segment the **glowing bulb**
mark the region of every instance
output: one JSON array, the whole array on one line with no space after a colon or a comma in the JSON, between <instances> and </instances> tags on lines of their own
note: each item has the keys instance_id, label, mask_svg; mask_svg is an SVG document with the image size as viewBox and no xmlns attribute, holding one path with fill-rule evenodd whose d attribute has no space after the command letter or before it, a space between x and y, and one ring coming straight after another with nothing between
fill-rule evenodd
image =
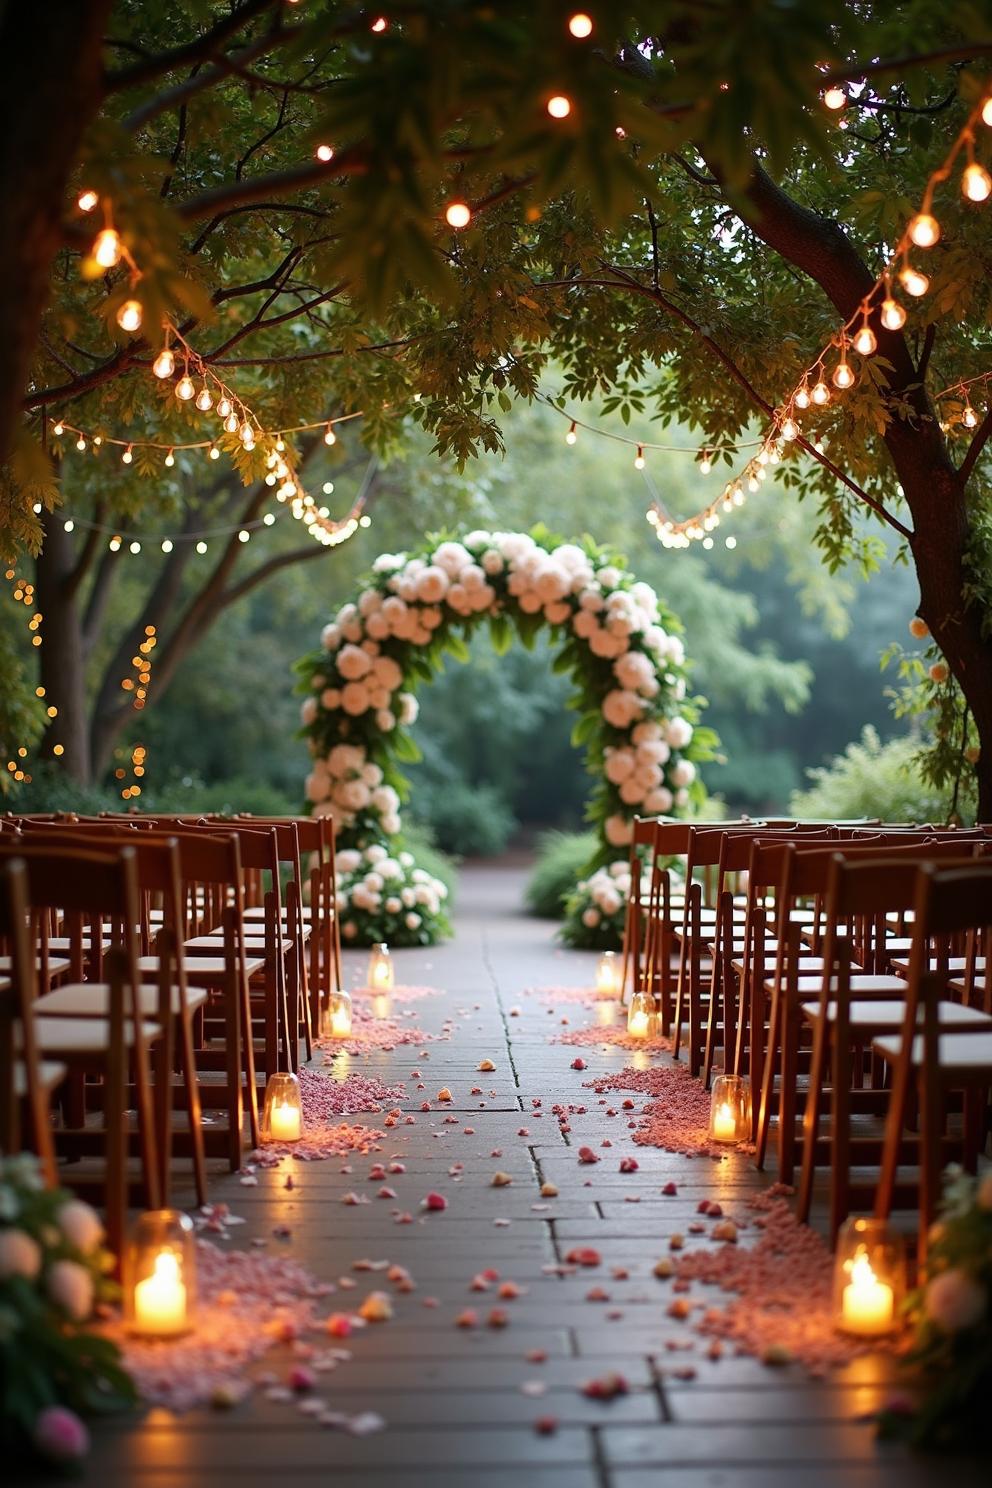
<instances>
[{"instance_id":1,"label":"glowing bulb","mask_svg":"<svg viewBox=\"0 0 992 1488\"><path fill-rule=\"evenodd\" d=\"M198 554L202 555L207 552L207 543L201 540L196 543L195 549Z\"/></svg>"},{"instance_id":2,"label":"glowing bulb","mask_svg":"<svg viewBox=\"0 0 992 1488\"><path fill-rule=\"evenodd\" d=\"M706 476L710 471L712 467L712 463L708 454L704 454L698 465L699 473Z\"/></svg>"},{"instance_id":3,"label":"glowing bulb","mask_svg":"<svg viewBox=\"0 0 992 1488\"><path fill-rule=\"evenodd\" d=\"M805 382L800 386L794 398L795 406L801 409L807 409L810 403L810 398L808 386Z\"/></svg>"},{"instance_id":4,"label":"glowing bulb","mask_svg":"<svg viewBox=\"0 0 992 1488\"><path fill-rule=\"evenodd\" d=\"M129 299L122 304L118 310L116 318L119 326L128 333L136 332L141 327L143 311L140 302L134 299Z\"/></svg>"},{"instance_id":5,"label":"glowing bulb","mask_svg":"<svg viewBox=\"0 0 992 1488\"><path fill-rule=\"evenodd\" d=\"M124 452L122 456L122 463L128 465L132 463L133 459L133 454L132 447L129 445Z\"/></svg>"},{"instance_id":6,"label":"glowing bulb","mask_svg":"<svg viewBox=\"0 0 992 1488\"><path fill-rule=\"evenodd\" d=\"M97 204L99 199L97 193L91 189L86 189L82 191L77 200L77 207L83 212L90 212Z\"/></svg>"},{"instance_id":7,"label":"glowing bulb","mask_svg":"<svg viewBox=\"0 0 992 1488\"><path fill-rule=\"evenodd\" d=\"M445 213L445 218L449 226L457 230L465 228L471 220L471 210L467 203L456 201L448 204Z\"/></svg>"},{"instance_id":8,"label":"glowing bulb","mask_svg":"<svg viewBox=\"0 0 992 1488\"><path fill-rule=\"evenodd\" d=\"M174 354L170 348L164 347L156 357L153 363L152 369L155 376L163 380L168 378L173 374L175 367L175 359Z\"/></svg>"},{"instance_id":9,"label":"glowing bulb","mask_svg":"<svg viewBox=\"0 0 992 1488\"><path fill-rule=\"evenodd\" d=\"M969 429L977 426L978 420L977 414L973 407L968 403L965 407L962 414L962 423Z\"/></svg>"},{"instance_id":10,"label":"glowing bulb","mask_svg":"<svg viewBox=\"0 0 992 1488\"><path fill-rule=\"evenodd\" d=\"M134 556L141 552L141 545L139 541L135 540L129 544L129 550Z\"/></svg>"},{"instance_id":11,"label":"glowing bulb","mask_svg":"<svg viewBox=\"0 0 992 1488\"><path fill-rule=\"evenodd\" d=\"M573 420L565 437L566 444L573 445L577 442L577 425Z\"/></svg>"},{"instance_id":12,"label":"glowing bulb","mask_svg":"<svg viewBox=\"0 0 992 1488\"><path fill-rule=\"evenodd\" d=\"M116 552L120 550L122 543L120 536L115 535L109 542L108 546L111 552Z\"/></svg>"},{"instance_id":13,"label":"glowing bulb","mask_svg":"<svg viewBox=\"0 0 992 1488\"><path fill-rule=\"evenodd\" d=\"M175 465L175 457L172 449L170 448L164 460L165 466L171 468Z\"/></svg>"},{"instance_id":14,"label":"glowing bulb","mask_svg":"<svg viewBox=\"0 0 992 1488\"><path fill-rule=\"evenodd\" d=\"M208 387L204 385L196 396L195 405L201 411L206 412L210 410L213 405L213 401L212 396Z\"/></svg>"},{"instance_id":15,"label":"glowing bulb","mask_svg":"<svg viewBox=\"0 0 992 1488\"><path fill-rule=\"evenodd\" d=\"M928 212L919 212L911 220L908 227L908 233L912 242L919 247L926 248L934 246L940 238L941 228L936 218Z\"/></svg>"},{"instance_id":16,"label":"glowing bulb","mask_svg":"<svg viewBox=\"0 0 992 1488\"><path fill-rule=\"evenodd\" d=\"M637 449L637 453L635 457L634 464L635 469L641 470L645 468L645 461L643 449L643 446L638 445Z\"/></svg>"},{"instance_id":17,"label":"glowing bulb","mask_svg":"<svg viewBox=\"0 0 992 1488\"><path fill-rule=\"evenodd\" d=\"M372 22L371 27L372 32L378 34L385 32L388 26L388 20L383 16L379 16Z\"/></svg>"},{"instance_id":18,"label":"glowing bulb","mask_svg":"<svg viewBox=\"0 0 992 1488\"><path fill-rule=\"evenodd\" d=\"M593 20L588 14L580 12L572 15L568 23L568 29L571 35L578 39L585 39L590 35L593 29Z\"/></svg>"},{"instance_id":19,"label":"glowing bulb","mask_svg":"<svg viewBox=\"0 0 992 1488\"><path fill-rule=\"evenodd\" d=\"M92 253L93 258L100 267L108 269L113 267L121 260L121 244L119 236L116 230L112 228L105 228L97 236L93 244Z\"/></svg>"},{"instance_id":20,"label":"glowing bulb","mask_svg":"<svg viewBox=\"0 0 992 1488\"><path fill-rule=\"evenodd\" d=\"M901 329L906 321L906 313L904 308L891 297L887 297L881 304L880 314L881 322L886 329L894 331Z\"/></svg>"},{"instance_id":21,"label":"glowing bulb","mask_svg":"<svg viewBox=\"0 0 992 1488\"><path fill-rule=\"evenodd\" d=\"M76 442L76 447L78 451L83 452L86 448L86 440L81 434Z\"/></svg>"},{"instance_id":22,"label":"glowing bulb","mask_svg":"<svg viewBox=\"0 0 992 1488\"><path fill-rule=\"evenodd\" d=\"M53 436L58 437L64 433L64 426L60 419L53 427Z\"/></svg>"},{"instance_id":23,"label":"glowing bulb","mask_svg":"<svg viewBox=\"0 0 992 1488\"><path fill-rule=\"evenodd\" d=\"M276 519L273 513L266 513L263 517L263 523L268 527L272 526L275 522Z\"/></svg>"},{"instance_id":24,"label":"glowing bulb","mask_svg":"<svg viewBox=\"0 0 992 1488\"><path fill-rule=\"evenodd\" d=\"M71 519L69 519L64 522L64 529L67 533L71 533L74 529L74 521Z\"/></svg>"},{"instance_id":25,"label":"glowing bulb","mask_svg":"<svg viewBox=\"0 0 992 1488\"><path fill-rule=\"evenodd\" d=\"M208 457L212 460L219 459L220 453L215 444L211 444L208 454Z\"/></svg>"},{"instance_id":26,"label":"glowing bulb","mask_svg":"<svg viewBox=\"0 0 992 1488\"><path fill-rule=\"evenodd\" d=\"M835 368L832 377L832 381L837 388L843 390L851 387L855 381L854 373L848 363L842 359Z\"/></svg>"},{"instance_id":27,"label":"glowing bulb","mask_svg":"<svg viewBox=\"0 0 992 1488\"><path fill-rule=\"evenodd\" d=\"M232 410L228 415L224 422L224 428L226 432L233 433L237 431L239 426L239 422L237 416Z\"/></svg>"},{"instance_id":28,"label":"glowing bulb","mask_svg":"<svg viewBox=\"0 0 992 1488\"><path fill-rule=\"evenodd\" d=\"M323 437L326 445L333 446L337 441L337 436L332 426L328 424Z\"/></svg>"},{"instance_id":29,"label":"glowing bulb","mask_svg":"<svg viewBox=\"0 0 992 1488\"><path fill-rule=\"evenodd\" d=\"M865 323L859 328L853 340L853 346L856 352L865 357L872 355L877 350L877 338L869 325Z\"/></svg>"},{"instance_id":30,"label":"glowing bulb","mask_svg":"<svg viewBox=\"0 0 992 1488\"><path fill-rule=\"evenodd\" d=\"M929 287L929 277L907 264L900 272L899 277L900 282L906 291L914 297L920 297L926 293Z\"/></svg>"},{"instance_id":31,"label":"glowing bulb","mask_svg":"<svg viewBox=\"0 0 992 1488\"><path fill-rule=\"evenodd\" d=\"M547 112L553 119L564 119L571 113L571 103L568 97L564 95L554 95L547 101Z\"/></svg>"},{"instance_id":32,"label":"glowing bulb","mask_svg":"<svg viewBox=\"0 0 992 1488\"><path fill-rule=\"evenodd\" d=\"M988 126L992 127L992 94L984 102L981 116L984 123Z\"/></svg>"},{"instance_id":33,"label":"glowing bulb","mask_svg":"<svg viewBox=\"0 0 992 1488\"><path fill-rule=\"evenodd\" d=\"M837 85L833 85L825 90L823 94L823 101L826 107L834 111L842 109L846 106L848 99L846 92L843 88Z\"/></svg>"},{"instance_id":34,"label":"glowing bulb","mask_svg":"<svg viewBox=\"0 0 992 1488\"><path fill-rule=\"evenodd\" d=\"M186 372L176 384L175 393L177 398L182 401L187 401L193 397L195 392L195 388L192 380Z\"/></svg>"},{"instance_id":35,"label":"glowing bulb","mask_svg":"<svg viewBox=\"0 0 992 1488\"><path fill-rule=\"evenodd\" d=\"M173 548L173 542L169 539L165 539L161 544L161 551L167 554L172 552Z\"/></svg>"},{"instance_id":36,"label":"glowing bulb","mask_svg":"<svg viewBox=\"0 0 992 1488\"><path fill-rule=\"evenodd\" d=\"M226 396L222 396L217 405L217 413L220 418L226 419L232 411L232 406L230 401Z\"/></svg>"},{"instance_id":37,"label":"glowing bulb","mask_svg":"<svg viewBox=\"0 0 992 1488\"><path fill-rule=\"evenodd\" d=\"M319 144L316 149L316 158L320 161L326 163L332 160L334 155L334 151L332 147L326 144Z\"/></svg>"},{"instance_id":38,"label":"glowing bulb","mask_svg":"<svg viewBox=\"0 0 992 1488\"><path fill-rule=\"evenodd\" d=\"M784 440L789 442L793 441L797 438L799 431L798 426L794 420L790 418L786 418L781 425L781 436Z\"/></svg>"},{"instance_id":39,"label":"glowing bulb","mask_svg":"<svg viewBox=\"0 0 992 1488\"><path fill-rule=\"evenodd\" d=\"M825 405L829 402L830 396L829 389L821 377L814 386L811 393L811 398L814 404L821 406Z\"/></svg>"},{"instance_id":40,"label":"glowing bulb","mask_svg":"<svg viewBox=\"0 0 992 1488\"><path fill-rule=\"evenodd\" d=\"M981 202L986 200L992 192L992 177L986 169L975 161L966 167L962 177L962 192L967 199L976 202Z\"/></svg>"}]
</instances>

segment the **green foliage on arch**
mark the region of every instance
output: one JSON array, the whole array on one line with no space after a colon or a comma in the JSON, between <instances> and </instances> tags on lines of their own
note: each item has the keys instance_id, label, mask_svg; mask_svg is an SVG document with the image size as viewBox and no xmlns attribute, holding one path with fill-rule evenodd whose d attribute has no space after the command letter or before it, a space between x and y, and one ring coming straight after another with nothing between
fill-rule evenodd
<instances>
[{"instance_id":1,"label":"green foliage on arch","mask_svg":"<svg viewBox=\"0 0 992 1488\"><path fill-rule=\"evenodd\" d=\"M572 543L537 526L528 533L474 532L433 536L412 554L383 554L323 632L320 648L299 662L302 729L313 759L305 790L313 813L333 816L338 826L342 880L342 927L347 939L427 945L446 931L443 900L402 851L400 809L410 792L401 767L419 756L408 729L417 716L419 685L430 682L448 657L467 662L472 633L487 624L497 649L506 650L516 637L530 647L541 629L549 629L559 649L553 666L573 682L574 743L585 751L587 767L595 781L586 810L599 844L589 872L625 857L635 815L685 812L702 793L696 765L712 756L716 735L697 724L701 702L688 694L688 669L679 622L650 588L627 571L623 557L587 538ZM589 903L573 917L570 939L593 940L615 913Z\"/></svg>"}]
</instances>

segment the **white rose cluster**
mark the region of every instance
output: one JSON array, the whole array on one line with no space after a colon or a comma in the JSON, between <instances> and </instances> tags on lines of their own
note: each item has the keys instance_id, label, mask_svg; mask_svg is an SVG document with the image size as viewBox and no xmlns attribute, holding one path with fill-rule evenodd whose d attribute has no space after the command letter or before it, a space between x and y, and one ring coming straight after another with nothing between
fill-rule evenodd
<instances>
[{"instance_id":1,"label":"white rose cluster","mask_svg":"<svg viewBox=\"0 0 992 1488\"><path fill-rule=\"evenodd\" d=\"M306 794L316 816L331 815L342 829L353 827L360 813L377 817L384 835L393 836L400 831L399 796L393 787L384 783L382 768L369 760L364 746L341 743L334 746L325 758L316 758L306 782Z\"/></svg>"},{"instance_id":2,"label":"white rose cluster","mask_svg":"<svg viewBox=\"0 0 992 1488\"><path fill-rule=\"evenodd\" d=\"M337 906L344 940L354 943L383 940L396 945L431 943L447 930L444 906L449 891L442 881L416 865L411 853L403 851L393 855L380 843L364 849L345 849L337 854L338 880Z\"/></svg>"}]
</instances>

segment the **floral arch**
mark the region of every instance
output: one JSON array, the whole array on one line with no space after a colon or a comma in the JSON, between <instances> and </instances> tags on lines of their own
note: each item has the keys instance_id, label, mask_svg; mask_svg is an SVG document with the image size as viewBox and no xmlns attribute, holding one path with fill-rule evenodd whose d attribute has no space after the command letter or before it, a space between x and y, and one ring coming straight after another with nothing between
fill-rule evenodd
<instances>
[{"instance_id":1,"label":"floral arch","mask_svg":"<svg viewBox=\"0 0 992 1488\"><path fill-rule=\"evenodd\" d=\"M497 650L507 649L515 633L528 645L543 627L561 644L554 668L569 673L575 688L570 704L579 713L572 741L585 749L587 768L596 780L586 812L600 839L600 850L570 904L566 935L576 943L610 944L617 935L629 883L626 852L635 815L683 812L701 792L696 763L711 756L713 733L696 726L697 704L687 696L686 658L679 623L648 584L634 580L619 556L590 542L567 542L537 527L530 533L472 531L460 538L434 538L413 554L382 554L356 594L322 630L320 648L299 662L302 726L313 760L305 791L314 815L332 815L338 824L342 927L346 940L429 944L445 933L444 886L417 865L402 844L401 806L409 791L400 766L420 757L408 730L418 715L417 687L431 680L445 654L468 660L467 640L480 625L489 624Z\"/></svg>"}]
</instances>

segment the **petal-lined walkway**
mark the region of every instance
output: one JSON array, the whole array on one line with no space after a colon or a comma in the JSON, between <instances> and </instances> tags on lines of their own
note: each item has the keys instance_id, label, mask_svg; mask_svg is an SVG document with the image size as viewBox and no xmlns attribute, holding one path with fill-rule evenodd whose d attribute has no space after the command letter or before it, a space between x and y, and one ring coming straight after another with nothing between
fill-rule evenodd
<instances>
[{"instance_id":1,"label":"petal-lined walkway","mask_svg":"<svg viewBox=\"0 0 992 1488\"><path fill-rule=\"evenodd\" d=\"M760 1236L748 1199L768 1186L744 1156L689 1158L632 1140L648 1094L611 1089L600 1097L590 1081L668 1058L559 1040L596 1019L596 1010L577 1001L554 1003L525 989L590 981L593 957L555 949L552 926L522 916L518 871L476 869L462 873L457 938L450 947L398 955L400 981L444 989L394 1008L394 1018L435 1036L429 1041L341 1056L339 1073L377 1079L385 1095L327 1120L360 1122L382 1150L302 1163L289 1158L244 1177L214 1175L210 1196L246 1222L212 1237L219 1246L293 1259L335 1290L312 1303L315 1316L355 1314L371 1292L386 1294L390 1319L353 1328L346 1322L276 1347L251 1368L266 1379L239 1404L176 1415L155 1408L141 1421L99 1426L87 1481L161 1488L322 1482L365 1488L524 1488L794 1488L874 1488L946 1483L943 1469L879 1447L863 1418L883 1397L889 1362L863 1355L818 1382L794 1365L761 1363L679 1318L679 1299L723 1305L733 1300L701 1280L680 1294L662 1273L681 1257L671 1237L685 1235L685 1254L719 1244L698 1205L706 1198L750 1223L739 1235L742 1247ZM980 1480L956 1470L959 1488ZM580 1163L580 1146L600 1160ZM349 956L353 981L363 963Z\"/></svg>"}]
</instances>

